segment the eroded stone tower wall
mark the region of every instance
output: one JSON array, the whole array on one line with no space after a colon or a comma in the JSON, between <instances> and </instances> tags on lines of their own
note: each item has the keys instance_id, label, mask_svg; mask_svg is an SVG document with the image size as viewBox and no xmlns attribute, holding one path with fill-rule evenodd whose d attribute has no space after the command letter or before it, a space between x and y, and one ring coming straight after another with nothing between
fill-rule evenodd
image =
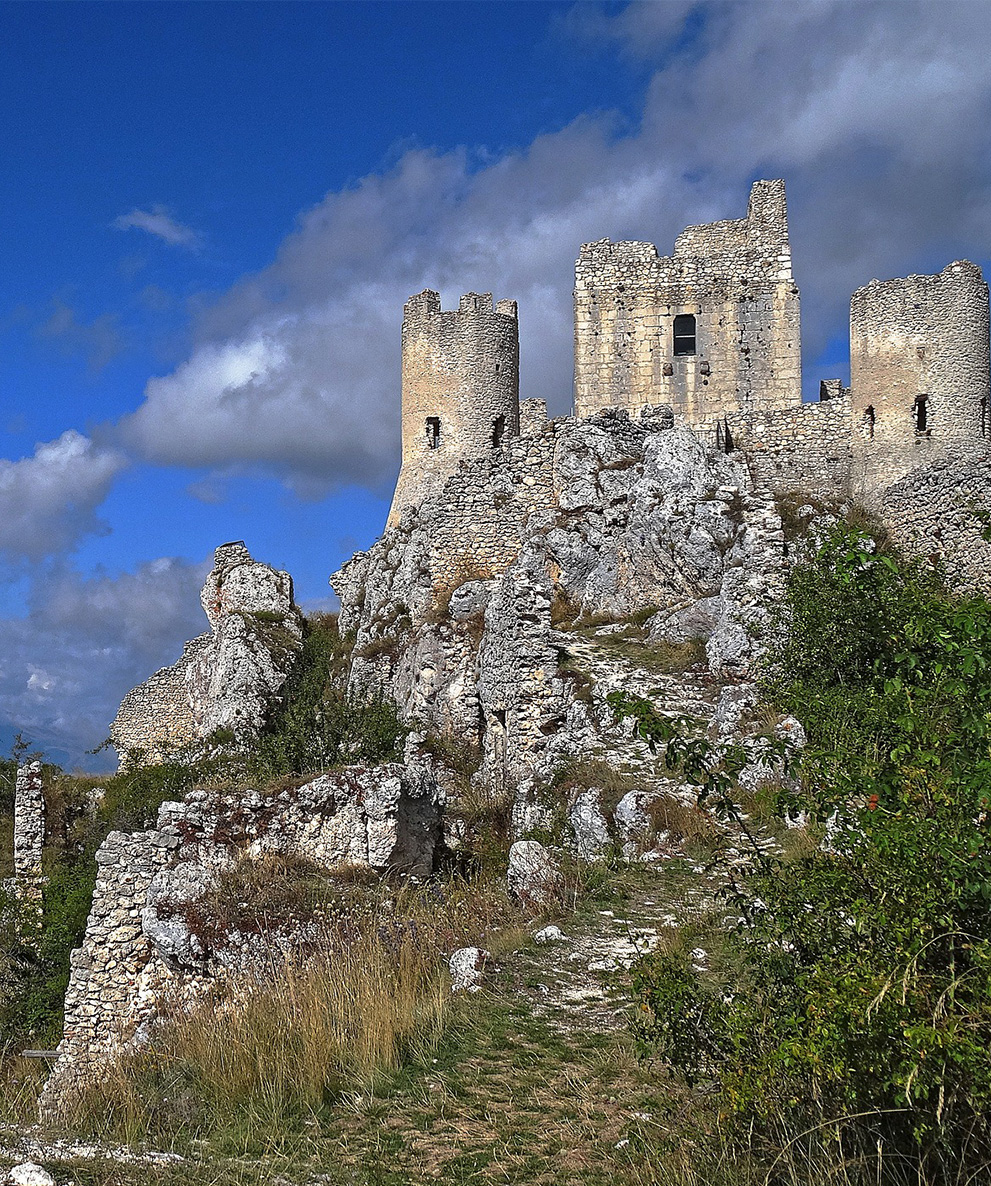
<instances>
[{"instance_id":1,"label":"eroded stone tower wall","mask_svg":"<svg viewBox=\"0 0 991 1186\"><path fill-rule=\"evenodd\" d=\"M989 378L989 294L979 266L967 261L954 261L936 275L916 275L884 282L875 280L854 294L851 303L851 394L853 423L854 495L875 502L883 490L915 470L925 469L945 457L961 459L987 451Z\"/></svg>"},{"instance_id":2,"label":"eroded stone tower wall","mask_svg":"<svg viewBox=\"0 0 991 1186\"><path fill-rule=\"evenodd\" d=\"M581 247L576 272L575 305L575 413L582 418L610 405L635 410L647 405L670 404L677 419L702 428L727 413L778 410L798 404L801 398L799 294L792 277L784 181L757 181L752 188L747 218L687 228L677 239L672 257L660 257L652 243L599 241ZM692 323L682 318L694 318L694 344L689 337Z\"/></svg>"},{"instance_id":3,"label":"eroded stone tower wall","mask_svg":"<svg viewBox=\"0 0 991 1186\"><path fill-rule=\"evenodd\" d=\"M519 339L516 301L504 300L493 306L491 293L463 295L458 312L442 312L438 293L428 290L409 299L405 307L402 334L402 467L387 525L394 525L406 505L418 505L426 496L439 491L464 459L479 457L500 446L502 441L519 435Z\"/></svg>"}]
</instances>

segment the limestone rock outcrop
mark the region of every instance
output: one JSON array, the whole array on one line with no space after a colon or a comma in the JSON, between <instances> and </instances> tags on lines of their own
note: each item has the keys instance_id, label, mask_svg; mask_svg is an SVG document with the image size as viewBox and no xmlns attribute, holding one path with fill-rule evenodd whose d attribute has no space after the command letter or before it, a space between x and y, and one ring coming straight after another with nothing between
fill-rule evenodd
<instances>
[{"instance_id":1,"label":"limestone rock outcrop","mask_svg":"<svg viewBox=\"0 0 991 1186\"><path fill-rule=\"evenodd\" d=\"M555 629L562 621L651 618L653 641L701 639L712 676L734 679L745 677L754 654L753 634L779 590L786 564L784 533L770 491L755 486L745 465L685 427L673 427L670 409L650 407L637 416L613 408L583 420L547 421L536 434L511 440L487 457L464 462L439 493L410 508L371 550L359 554L330 579L341 599L341 630L356 637L349 687L354 695L386 694L405 717L482 743L484 777L494 786L523 788L593 742L602 728L574 671L567 666Z\"/></svg>"},{"instance_id":2,"label":"limestone rock outcrop","mask_svg":"<svg viewBox=\"0 0 991 1186\"><path fill-rule=\"evenodd\" d=\"M280 701L280 692L301 650L303 633L302 617L294 602L291 576L254 560L241 541L220 546L200 597L211 630L186 644L179 662L161 670L127 694L111 727L111 738L125 764L129 761L159 761L171 754L188 752L209 738L219 736L237 745L256 735Z\"/></svg>"}]
</instances>

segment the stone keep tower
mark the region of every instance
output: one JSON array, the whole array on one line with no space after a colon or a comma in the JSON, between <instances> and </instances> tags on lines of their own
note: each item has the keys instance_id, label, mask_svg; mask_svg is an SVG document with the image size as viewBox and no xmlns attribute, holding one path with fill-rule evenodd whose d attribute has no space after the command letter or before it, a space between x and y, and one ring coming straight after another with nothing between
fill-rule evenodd
<instances>
[{"instance_id":1,"label":"stone keep tower","mask_svg":"<svg viewBox=\"0 0 991 1186\"><path fill-rule=\"evenodd\" d=\"M901 478L944 457L961 457L986 451L989 445L988 400L991 351L989 344L989 291L978 266L968 261L954 261L936 275L916 275L884 282L875 280L852 295L850 328L852 433L854 461L854 494L867 500Z\"/></svg>"},{"instance_id":2,"label":"stone keep tower","mask_svg":"<svg viewBox=\"0 0 991 1186\"><path fill-rule=\"evenodd\" d=\"M462 297L458 312L442 312L439 294L429 289L409 299L405 305L402 332L402 465L387 525L394 526L406 506L417 505L427 496L439 490L463 459L478 457L499 446L505 438L519 435L519 351L517 305L513 300L500 300L493 309L492 294L468 294Z\"/></svg>"},{"instance_id":3,"label":"stone keep tower","mask_svg":"<svg viewBox=\"0 0 991 1186\"><path fill-rule=\"evenodd\" d=\"M799 294L792 277L784 181L774 180L753 183L746 218L686 228L677 238L672 256L661 257L650 243L601 241L582 246L577 264L575 296L575 412L581 418L609 406L637 409L650 404L671 404L676 416L694 427L713 427L727 412L773 410L797 405L801 398Z\"/></svg>"}]
</instances>

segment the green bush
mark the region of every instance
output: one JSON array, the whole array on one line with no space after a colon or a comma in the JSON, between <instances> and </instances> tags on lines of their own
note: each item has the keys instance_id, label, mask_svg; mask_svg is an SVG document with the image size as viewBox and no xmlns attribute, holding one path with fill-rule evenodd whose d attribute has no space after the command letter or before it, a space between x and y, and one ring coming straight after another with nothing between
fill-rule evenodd
<instances>
[{"instance_id":1,"label":"green bush","mask_svg":"<svg viewBox=\"0 0 991 1186\"><path fill-rule=\"evenodd\" d=\"M249 767L262 778L305 774L356 761L388 761L400 756L405 733L393 705L380 697L357 701L347 698L348 651L333 615L318 615L308 620L301 656L284 689L283 704L257 742L249 759Z\"/></svg>"},{"instance_id":2,"label":"green bush","mask_svg":"<svg viewBox=\"0 0 991 1186\"><path fill-rule=\"evenodd\" d=\"M991 1147L991 719L991 604L949 596L933 572L880 551L868 535L839 525L813 560L791 573L778 643L769 658L764 692L779 709L801 716L809 742L774 806L782 817L802 813L824 842L792 860L763 854L732 797L733 777L747 757L741 747L716 748L634 698L617 694L613 705L698 786L701 800L729 818L750 859L740 871L731 852L723 856L728 896L741 923L719 940L724 946L719 977L702 972L671 950L646 958L636 969L637 1034L644 1051L661 1055L688 1083L712 1088L749 1137L780 1125L783 1114L795 1133L840 1123L851 1157L875 1148L912 1160L933 1181L983 1165Z\"/></svg>"}]
</instances>

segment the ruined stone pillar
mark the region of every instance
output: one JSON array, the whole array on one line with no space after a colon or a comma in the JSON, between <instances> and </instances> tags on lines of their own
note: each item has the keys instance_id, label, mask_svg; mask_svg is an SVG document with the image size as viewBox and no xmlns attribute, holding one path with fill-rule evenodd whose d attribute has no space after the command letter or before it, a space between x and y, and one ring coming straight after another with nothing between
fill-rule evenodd
<instances>
[{"instance_id":1,"label":"ruined stone pillar","mask_svg":"<svg viewBox=\"0 0 991 1186\"><path fill-rule=\"evenodd\" d=\"M13 858L16 892L21 901L40 907L43 887L42 856L45 825L45 807L43 791L42 767L40 761L32 761L18 768L15 789L13 841Z\"/></svg>"}]
</instances>

